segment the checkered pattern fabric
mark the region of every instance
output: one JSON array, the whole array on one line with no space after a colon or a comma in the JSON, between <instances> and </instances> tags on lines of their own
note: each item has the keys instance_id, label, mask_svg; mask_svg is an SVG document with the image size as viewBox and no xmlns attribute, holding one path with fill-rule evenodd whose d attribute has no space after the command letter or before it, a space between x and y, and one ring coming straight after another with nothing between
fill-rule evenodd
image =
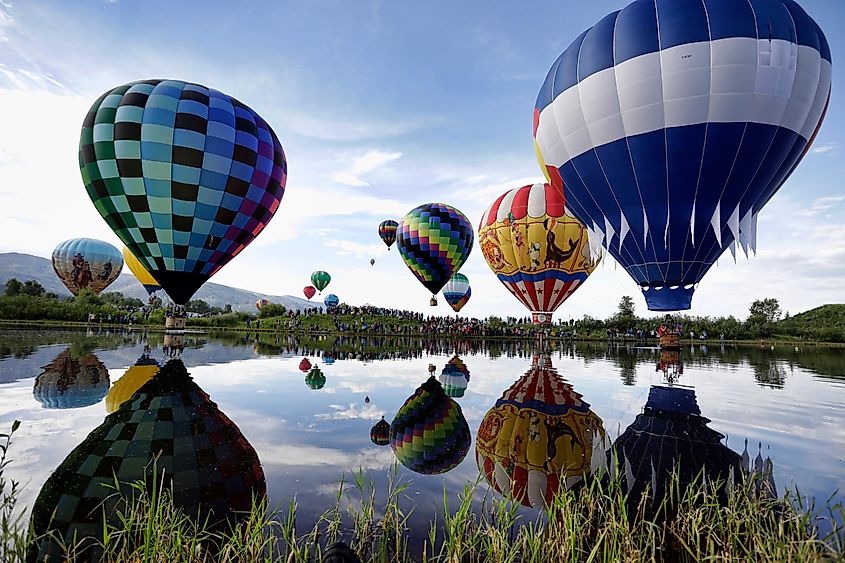
<instances>
[{"instance_id":1,"label":"checkered pattern fabric","mask_svg":"<svg viewBox=\"0 0 845 563\"><path fill-rule=\"evenodd\" d=\"M280 204L287 176L287 164L281 144L268 124L256 113L236 99L204 86L173 80L148 80L122 85L107 92L94 103L83 122L79 152L80 167L88 195L111 228L177 303L187 302L197 288L247 246L267 224Z\"/></svg>"},{"instance_id":2,"label":"checkered pattern fabric","mask_svg":"<svg viewBox=\"0 0 845 563\"><path fill-rule=\"evenodd\" d=\"M253 496L262 497L266 494L265 478L257 454L238 429L191 379L180 360L172 360L156 375L74 449L45 483L34 505L32 518L36 534L53 530L70 542L73 537L102 536L103 518L113 519L118 502L109 486L117 478L124 493L131 494L127 484L145 479L151 487L154 479L152 459L157 458L157 479L165 478L164 487L172 487L175 504L190 516L210 517L213 525L238 517L233 513L250 509ZM39 550L39 558L57 559L58 545L46 541L32 548Z\"/></svg>"},{"instance_id":3,"label":"checkered pattern fabric","mask_svg":"<svg viewBox=\"0 0 845 563\"><path fill-rule=\"evenodd\" d=\"M400 408L391 424L390 433L390 443L396 457L406 467L417 473L426 474L438 474L447 472L459 464L467 454L471 441L470 430L459 405L452 399L446 395L441 385L434 377L430 377Z\"/></svg>"},{"instance_id":4,"label":"checkered pattern fabric","mask_svg":"<svg viewBox=\"0 0 845 563\"><path fill-rule=\"evenodd\" d=\"M393 220L385 220L378 226L378 233L380 237L389 249L396 239L396 233L399 224Z\"/></svg>"},{"instance_id":5,"label":"checkered pattern fabric","mask_svg":"<svg viewBox=\"0 0 845 563\"><path fill-rule=\"evenodd\" d=\"M474 239L473 229L466 217L456 209L443 203L428 203L415 208L402 218L397 231L397 246L406 264L423 285L434 294L438 293L452 276L459 270L471 252Z\"/></svg>"}]
</instances>

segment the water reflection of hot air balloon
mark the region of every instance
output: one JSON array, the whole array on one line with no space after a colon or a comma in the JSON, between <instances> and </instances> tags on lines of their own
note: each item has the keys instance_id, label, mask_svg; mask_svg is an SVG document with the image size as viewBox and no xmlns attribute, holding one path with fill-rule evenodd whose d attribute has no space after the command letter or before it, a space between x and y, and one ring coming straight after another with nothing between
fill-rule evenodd
<instances>
[{"instance_id":1,"label":"water reflection of hot air balloon","mask_svg":"<svg viewBox=\"0 0 845 563\"><path fill-rule=\"evenodd\" d=\"M320 292L328 286L331 280L331 276L327 272L323 271L316 271L312 273L311 278L310 278L313 286Z\"/></svg>"},{"instance_id":2,"label":"water reflection of hot air balloon","mask_svg":"<svg viewBox=\"0 0 845 563\"><path fill-rule=\"evenodd\" d=\"M177 80L145 80L117 87L103 94L89 110L82 127L79 152L80 169L88 195L110 227L178 305L184 305L203 284L248 245L265 227L281 203L287 176L287 164L281 144L268 124L246 105L214 89Z\"/></svg>"},{"instance_id":3,"label":"water reflection of hot air balloon","mask_svg":"<svg viewBox=\"0 0 845 563\"><path fill-rule=\"evenodd\" d=\"M314 390L318 390L323 388L326 382L326 378L325 376L318 366L313 366L309 371L305 379L306 384L310 389Z\"/></svg>"},{"instance_id":4,"label":"water reflection of hot air balloon","mask_svg":"<svg viewBox=\"0 0 845 563\"><path fill-rule=\"evenodd\" d=\"M649 310L689 310L694 288L726 248L756 249L757 215L799 163L819 129L831 95L831 53L821 28L793 0L680 2L638 0L607 16L574 40L555 62L539 92L534 111L535 146L545 174L558 189L565 189L568 210L589 228L594 249L603 244L643 290Z\"/></svg>"},{"instance_id":5,"label":"water reflection of hot air balloon","mask_svg":"<svg viewBox=\"0 0 845 563\"><path fill-rule=\"evenodd\" d=\"M43 372L36 377L33 390L33 396L45 408L62 409L83 407L99 403L109 390L109 375L107 367L92 353L74 355L69 347L47 365L43 366Z\"/></svg>"},{"instance_id":6,"label":"water reflection of hot air balloon","mask_svg":"<svg viewBox=\"0 0 845 563\"><path fill-rule=\"evenodd\" d=\"M88 238L78 238L65 241L56 246L52 254L52 263L54 270L57 275L72 294L76 295L83 289L89 289L98 294L111 284L119 275L123 265L123 261L120 251L112 245L102 241Z\"/></svg>"},{"instance_id":7,"label":"water reflection of hot air balloon","mask_svg":"<svg viewBox=\"0 0 845 563\"><path fill-rule=\"evenodd\" d=\"M158 290L162 287L125 245L122 250L123 259L125 264L136 278L142 285L150 297Z\"/></svg>"},{"instance_id":8,"label":"water reflection of hot air balloon","mask_svg":"<svg viewBox=\"0 0 845 563\"><path fill-rule=\"evenodd\" d=\"M660 501L668 492L675 473L682 492L704 471L709 482L721 481L722 487L731 480L740 478L740 456L721 443L723 435L707 426L710 420L702 416L693 389L681 387L652 386L644 410L616 441L608 454L610 463L618 462L618 469L631 506L636 506L647 487L653 499Z\"/></svg>"},{"instance_id":9,"label":"water reflection of hot air balloon","mask_svg":"<svg viewBox=\"0 0 845 563\"><path fill-rule=\"evenodd\" d=\"M446 301L455 312L459 312L468 301L471 296L471 289L467 277L460 273L455 273L446 284L443 289L443 294Z\"/></svg>"},{"instance_id":10,"label":"water reflection of hot air balloon","mask_svg":"<svg viewBox=\"0 0 845 563\"><path fill-rule=\"evenodd\" d=\"M433 294L432 299L436 305L435 296L464 263L471 252L474 236L471 224L461 212L451 206L440 203L428 203L409 211L402 219L397 230L397 246L407 266L422 284Z\"/></svg>"},{"instance_id":11,"label":"water reflection of hot air balloon","mask_svg":"<svg viewBox=\"0 0 845 563\"><path fill-rule=\"evenodd\" d=\"M535 357L531 368L507 390L485 416L479 428L476 443L476 459L479 469L495 490L506 495L511 495L525 506L541 508L551 500L562 484L571 487L578 485L590 471L595 447L600 448L605 436L602 421L552 367L550 357Z\"/></svg>"},{"instance_id":12,"label":"water reflection of hot air balloon","mask_svg":"<svg viewBox=\"0 0 845 563\"><path fill-rule=\"evenodd\" d=\"M578 220L566 214L563 198L559 191L547 184L534 184L509 191L497 198L483 214L479 228L479 238L482 252L490 268L509 291L532 312L532 318L535 323L551 324L552 313L581 286L594 269L599 257L591 252L586 229Z\"/></svg>"},{"instance_id":13,"label":"water reflection of hot air balloon","mask_svg":"<svg viewBox=\"0 0 845 563\"><path fill-rule=\"evenodd\" d=\"M339 303L339 298L334 294L330 294L324 299L324 303L328 309L329 308L336 307Z\"/></svg>"},{"instance_id":14,"label":"water reflection of hot air balloon","mask_svg":"<svg viewBox=\"0 0 845 563\"><path fill-rule=\"evenodd\" d=\"M150 357L148 347L134 365L128 368L124 375L120 377L108 391L105 402L106 410L109 414L115 412L121 405L132 397L140 388L154 377L160 371L160 366L158 362Z\"/></svg>"},{"instance_id":15,"label":"water reflection of hot air balloon","mask_svg":"<svg viewBox=\"0 0 845 563\"><path fill-rule=\"evenodd\" d=\"M458 398L463 397L469 381L470 375L465 363L456 355L446 363L439 376L439 380L446 394L451 397Z\"/></svg>"},{"instance_id":16,"label":"water reflection of hot air balloon","mask_svg":"<svg viewBox=\"0 0 845 563\"><path fill-rule=\"evenodd\" d=\"M309 359L307 358L303 358L299 364L299 370L303 372L304 373L306 373L311 369L312 365Z\"/></svg>"},{"instance_id":17,"label":"water reflection of hot air balloon","mask_svg":"<svg viewBox=\"0 0 845 563\"><path fill-rule=\"evenodd\" d=\"M677 381L684 371L684 366L681 360L681 355L680 350L670 350L668 349L660 351L659 360L656 365L655 371L662 371L667 382L673 383Z\"/></svg>"},{"instance_id":18,"label":"water reflection of hot air balloon","mask_svg":"<svg viewBox=\"0 0 845 563\"><path fill-rule=\"evenodd\" d=\"M396 457L407 468L420 474L436 474L445 473L459 464L464 458L469 450L471 439L469 428L459 405L452 399L446 395L441 386L434 377L431 377L410 396L398 411L390 426L390 443Z\"/></svg>"},{"instance_id":19,"label":"water reflection of hot air balloon","mask_svg":"<svg viewBox=\"0 0 845 563\"><path fill-rule=\"evenodd\" d=\"M306 298L310 300L316 293L316 288L312 286L309 285L304 287L303 292Z\"/></svg>"},{"instance_id":20,"label":"water reflection of hot air balloon","mask_svg":"<svg viewBox=\"0 0 845 563\"><path fill-rule=\"evenodd\" d=\"M257 300L255 304L256 308L256 309L260 311L264 306L269 304L269 300L268 300L264 298Z\"/></svg>"},{"instance_id":21,"label":"water reflection of hot air balloon","mask_svg":"<svg viewBox=\"0 0 845 563\"><path fill-rule=\"evenodd\" d=\"M190 377L180 360L172 360L162 367L158 375L144 385L70 453L43 485L32 510L32 527L38 539L31 545L30 557L34 560L63 560L59 539L72 544L77 539L89 538L88 553L76 553L84 560L98 560L96 538L102 538L104 524L117 525L122 502L113 487L128 497L132 495L131 484L146 480L149 488L162 486L171 491L174 505L188 517L203 518L212 530L224 530L247 516L255 499L262 499L266 492L265 478L257 454L234 423L228 419ZM49 531L55 533L58 539L45 539L43 535Z\"/></svg>"},{"instance_id":22,"label":"water reflection of hot air balloon","mask_svg":"<svg viewBox=\"0 0 845 563\"><path fill-rule=\"evenodd\" d=\"M324 354L322 358L323 363L327 365L331 365L335 363L335 358L332 356Z\"/></svg>"},{"instance_id":23,"label":"water reflection of hot air balloon","mask_svg":"<svg viewBox=\"0 0 845 563\"><path fill-rule=\"evenodd\" d=\"M400 224L395 221L389 219L381 222L378 228L378 234L389 250L392 244L395 242L396 238L397 229Z\"/></svg>"},{"instance_id":24,"label":"water reflection of hot air balloon","mask_svg":"<svg viewBox=\"0 0 845 563\"><path fill-rule=\"evenodd\" d=\"M386 422L385 418L382 416L381 420L374 425L370 431L370 439L375 445L382 446L388 445L390 442L390 424Z\"/></svg>"}]
</instances>

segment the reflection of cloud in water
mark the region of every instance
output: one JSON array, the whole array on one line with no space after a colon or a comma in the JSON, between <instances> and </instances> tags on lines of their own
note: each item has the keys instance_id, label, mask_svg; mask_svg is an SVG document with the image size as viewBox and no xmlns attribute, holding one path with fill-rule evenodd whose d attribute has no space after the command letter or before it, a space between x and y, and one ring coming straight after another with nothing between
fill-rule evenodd
<instances>
[{"instance_id":1,"label":"reflection of cloud in water","mask_svg":"<svg viewBox=\"0 0 845 563\"><path fill-rule=\"evenodd\" d=\"M390 449L371 447L349 452L334 448L329 448L310 446L299 444L265 444L260 442L255 445L260 454L262 465L269 467L276 466L296 467L333 466L341 470L346 468L384 469L395 459Z\"/></svg>"},{"instance_id":2,"label":"reflection of cloud in water","mask_svg":"<svg viewBox=\"0 0 845 563\"><path fill-rule=\"evenodd\" d=\"M341 405L332 404L328 406L336 411L332 413L324 413L316 414L314 417L320 420L343 420L354 419L377 420L384 416L385 412L377 407L373 404L358 406L358 403L349 403L349 407L344 409Z\"/></svg>"}]
</instances>

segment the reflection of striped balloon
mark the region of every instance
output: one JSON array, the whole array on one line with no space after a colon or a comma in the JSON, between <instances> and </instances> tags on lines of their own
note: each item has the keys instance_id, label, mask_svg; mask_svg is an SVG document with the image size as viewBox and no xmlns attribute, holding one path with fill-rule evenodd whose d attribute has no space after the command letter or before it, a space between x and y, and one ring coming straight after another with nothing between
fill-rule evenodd
<instances>
[{"instance_id":1,"label":"reflection of striped balloon","mask_svg":"<svg viewBox=\"0 0 845 563\"><path fill-rule=\"evenodd\" d=\"M376 445L381 446L388 445L390 442L389 436L390 432L390 424L383 418L373 426L370 431L370 437L372 442Z\"/></svg>"},{"instance_id":2,"label":"reflection of striped balloon","mask_svg":"<svg viewBox=\"0 0 845 563\"><path fill-rule=\"evenodd\" d=\"M390 251L391 245L395 242L397 229L399 224L393 220L385 220L378 226L378 234Z\"/></svg>"},{"instance_id":3,"label":"reflection of striped balloon","mask_svg":"<svg viewBox=\"0 0 845 563\"><path fill-rule=\"evenodd\" d=\"M455 312L459 312L468 301L471 296L471 289L467 277L460 273L456 273L450 279L443 288L443 294L445 299Z\"/></svg>"},{"instance_id":4,"label":"reflection of striped balloon","mask_svg":"<svg viewBox=\"0 0 845 563\"><path fill-rule=\"evenodd\" d=\"M390 433L391 446L397 458L405 467L422 474L438 474L447 472L459 464L467 454L471 441L470 430L459 405L445 393L433 375L409 397L399 410L391 424Z\"/></svg>"},{"instance_id":5,"label":"reflection of striped balloon","mask_svg":"<svg viewBox=\"0 0 845 563\"><path fill-rule=\"evenodd\" d=\"M587 278L595 267L598 258L590 252L586 230L577 220L565 214L563 199L559 192L547 184L536 184L511 190L496 199L483 215L479 228L480 247L489 266L509 291L532 312L534 323L551 323L552 314Z\"/></svg>"},{"instance_id":6,"label":"reflection of striped balloon","mask_svg":"<svg viewBox=\"0 0 845 563\"><path fill-rule=\"evenodd\" d=\"M560 487L562 476L567 486L576 486L591 467L594 443L602 441L605 435L601 419L590 410L590 406L552 368L550 359L535 358L532 367L508 389L485 416L479 428L476 441L476 459L479 469L488 481L498 492L510 495L526 506L541 507L548 503Z\"/></svg>"},{"instance_id":7,"label":"reflection of striped balloon","mask_svg":"<svg viewBox=\"0 0 845 563\"><path fill-rule=\"evenodd\" d=\"M636 0L620 11L613 12L577 37L555 62L539 92L534 109L535 148L546 176L557 188L565 190L568 210L588 227L593 246L604 245L643 290L649 310L689 310L694 288L726 248L756 249L757 215L805 155L821 124L831 96L831 52L821 29L794 0Z\"/></svg>"}]
</instances>

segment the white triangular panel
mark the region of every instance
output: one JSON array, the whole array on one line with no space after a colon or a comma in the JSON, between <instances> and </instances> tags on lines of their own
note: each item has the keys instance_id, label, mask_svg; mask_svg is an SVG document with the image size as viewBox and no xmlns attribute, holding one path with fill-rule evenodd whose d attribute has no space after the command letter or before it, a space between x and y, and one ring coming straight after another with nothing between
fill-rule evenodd
<instances>
[{"instance_id":1,"label":"white triangular panel","mask_svg":"<svg viewBox=\"0 0 845 563\"><path fill-rule=\"evenodd\" d=\"M722 248L721 231L721 225L720 212L721 202L718 202L715 209L712 217L710 223L715 235L720 248Z\"/></svg>"},{"instance_id":2,"label":"white triangular panel","mask_svg":"<svg viewBox=\"0 0 845 563\"><path fill-rule=\"evenodd\" d=\"M605 233L605 247L609 248L613 237L616 233L614 228L612 224L609 219L605 215L604 219L605 227L604 231Z\"/></svg>"},{"instance_id":3,"label":"white triangular panel","mask_svg":"<svg viewBox=\"0 0 845 563\"><path fill-rule=\"evenodd\" d=\"M750 231L749 238L749 245L751 249L756 257L757 235L757 219L758 217L756 213L752 214Z\"/></svg>"},{"instance_id":4,"label":"white triangular panel","mask_svg":"<svg viewBox=\"0 0 845 563\"><path fill-rule=\"evenodd\" d=\"M624 214L620 210L620 223L619 246L620 253L621 251L624 240L630 229L628 222Z\"/></svg>"},{"instance_id":5,"label":"white triangular panel","mask_svg":"<svg viewBox=\"0 0 845 563\"><path fill-rule=\"evenodd\" d=\"M647 239L649 231L649 226L648 217L645 207L643 210L643 222L644 226L643 231L643 244L644 248L647 247Z\"/></svg>"},{"instance_id":6,"label":"white triangular panel","mask_svg":"<svg viewBox=\"0 0 845 563\"><path fill-rule=\"evenodd\" d=\"M696 244L695 235L695 229L696 207L696 203L694 200L690 220L690 238L694 248Z\"/></svg>"},{"instance_id":7,"label":"white triangular panel","mask_svg":"<svg viewBox=\"0 0 845 563\"><path fill-rule=\"evenodd\" d=\"M734 238L734 243L739 242L739 232L740 228L739 219L739 203L732 213L728 220L727 224Z\"/></svg>"}]
</instances>

